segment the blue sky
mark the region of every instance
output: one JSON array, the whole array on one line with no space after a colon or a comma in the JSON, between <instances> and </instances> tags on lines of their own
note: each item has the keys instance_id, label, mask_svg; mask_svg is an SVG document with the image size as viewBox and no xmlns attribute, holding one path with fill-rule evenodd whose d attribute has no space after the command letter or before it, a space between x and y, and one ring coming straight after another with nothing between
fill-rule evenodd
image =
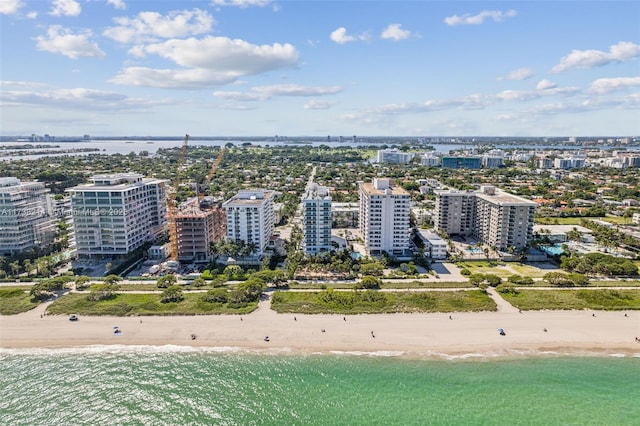
<instances>
[{"instance_id":1,"label":"blue sky","mask_svg":"<svg viewBox=\"0 0 640 426\"><path fill-rule=\"evenodd\" d=\"M324 1L214 0L152 1L116 0L0 0L0 135L32 134L117 136L128 135L190 135L376 136L569 136L640 135L640 1L588 1Z\"/></svg>"}]
</instances>

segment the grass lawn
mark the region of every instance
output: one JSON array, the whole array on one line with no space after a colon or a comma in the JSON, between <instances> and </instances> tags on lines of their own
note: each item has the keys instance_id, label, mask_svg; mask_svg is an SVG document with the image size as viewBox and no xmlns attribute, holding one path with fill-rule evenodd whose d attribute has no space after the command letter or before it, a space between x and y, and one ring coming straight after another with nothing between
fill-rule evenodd
<instances>
[{"instance_id":1,"label":"grass lawn","mask_svg":"<svg viewBox=\"0 0 640 426\"><path fill-rule=\"evenodd\" d=\"M557 272L561 271L558 267L552 266L548 263L543 263L541 264L548 268L539 268L533 265L529 264L525 264L517 262L509 262L505 264L517 274L523 276L527 276L533 278L542 278L546 274L550 272Z\"/></svg>"},{"instance_id":2,"label":"grass lawn","mask_svg":"<svg viewBox=\"0 0 640 426\"><path fill-rule=\"evenodd\" d=\"M388 279L384 279L381 288L386 289L428 288L469 288L474 287L467 281L463 282L433 281L428 282ZM349 290L353 289L357 282L356 281L349 283L324 283L320 284L316 283L297 282L289 282L289 288L294 289L324 290L329 288L341 290Z\"/></svg>"},{"instance_id":3,"label":"grass lawn","mask_svg":"<svg viewBox=\"0 0 640 426\"><path fill-rule=\"evenodd\" d=\"M25 292L21 289L5 289L0 289L0 315L12 315L28 311L38 306L40 302L32 302L32 296L27 292Z\"/></svg>"},{"instance_id":4,"label":"grass lawn","mask_svg":"<svg viewBox=\"0 0 640 426\"><path fill-rule=\"evenodd\" d=\"M436 312L460 312L483 311L496 311L496 306L493 300L482 290L435 292L380 292L371 290L363 291L279 292L273 293L270 307L278 313L334 314L358 314Z\"/></svg>"},{"instance_id":5,"label":"grass lawn","mask_svg":"<svg viewBox=\"0 0 640 426\"><path fill-rule=\"evenodd\" d=\"M535 224L548 224L571 225L579 225L583 219L588 220L600 220L615 224L631 224L631 218L620 217L616 216L608 216L604 217L557 217L559 218L551 217L543 217L535 219Z\"/></svg>"},{"instance_id":6,"label":"grass lawn","mask_svg":"<svg viewBox=\"0 0 640 426\"><path fill-rule=\"evenodd\" d=\"M185 315L208 314L247 314L257 309L257 302L251 303L244 307L235 308L221 303L210 303L202 300L204 293L185 294L183 301L175 303L160 303L160 294L133 294L119 293L112 299L95 302L87 301L87 294L75 293L70 293L59 298L48 307L47 311L52 314L110 315L117 316L144 315Z\"/></svg>"},{"instance_id":7,"label":"grass lawn","mask_svg":"<svg viewBox=\"0 0 640 426\"><path fill-rule=\"evenodd\" d=\"M396 289L419 288L470 288L474 287L467 281L458 282L442 281L430 281L426 282L418 281L406 281L388 280L384 280L381 288L386 289Z\"/></svg>"},{"instance_id":8,"label":"grass lawn","mask_svg":"<svg viewBox=\"0 0 640 426\"><path fill-rule=\"evenodd\" d=\"M588 309L603 310L613 310L640 309L640 290L636 289L622 290L590 290L586 289L572 290L532 290L518 289L517 294L508 293L502 294L502 297L514 306L523 310L541 310L545 309L558 310Z\"/></svg>"},{"instance_id":9,"label":"grass lawn","mask_svg":"<svg viewBox=\"0 0 640 426\"><path fill-rule=\"evenodd\" d=\"M489 262L485 261L464 261L456 264L461 269L467 268L472 274L490 274L498 276L502 278L507 278L515 273L505 266L490 266Z\"/></svg>"}]
</instances>

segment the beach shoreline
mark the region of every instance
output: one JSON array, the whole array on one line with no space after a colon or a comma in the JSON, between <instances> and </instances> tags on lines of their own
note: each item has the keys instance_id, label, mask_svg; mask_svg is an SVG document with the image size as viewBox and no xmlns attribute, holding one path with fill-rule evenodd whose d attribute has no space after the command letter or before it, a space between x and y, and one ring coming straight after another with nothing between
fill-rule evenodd
<instances>
[{"instance_id":1,"label":"beach shoreline","mask_svg":"<svg viewBox=\"0 0 640 426\"><path fill-rule=\"evenodd\" d=\"M319 354L369 354L375 356L396 356L406 358L504 358L553 354L570 355L640 356L640 343L634 339L640 336L640 313L636 311L515 311L451 313L331 315L279 314L271 310L266 299L255 312L247 315L167 316L133 316L127 317L81 316L74 323L65 315L45 315L46 304L21 314L0 317L0 348L6 350L79 348L98 347L180 347L222 352L242 351L246 352L302 355ZM498 329L504 329L505 335L500 335ZM120 333L114 333L116 326Z\"/></svg>"}]
</instances>

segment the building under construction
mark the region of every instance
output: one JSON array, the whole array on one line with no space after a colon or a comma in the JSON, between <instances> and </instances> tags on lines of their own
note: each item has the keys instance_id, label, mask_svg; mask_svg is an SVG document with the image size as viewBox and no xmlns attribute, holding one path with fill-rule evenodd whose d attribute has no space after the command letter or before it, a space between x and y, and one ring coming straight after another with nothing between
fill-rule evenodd
<instances>
[{"instance_id":1,"label":"building under construction","mask_svg":"<svg viewBox=\"0 0 640 426\"><path fill-rule=\"evenodd\" d=\"M178 249L178 261L186 263L204 263L210 260L209 248L211 243L222 239L226 234L226 214L221 202L214 200L211 196L200 199L196 197L180 205L175 217Z\"/></svg>"}]
</instances>

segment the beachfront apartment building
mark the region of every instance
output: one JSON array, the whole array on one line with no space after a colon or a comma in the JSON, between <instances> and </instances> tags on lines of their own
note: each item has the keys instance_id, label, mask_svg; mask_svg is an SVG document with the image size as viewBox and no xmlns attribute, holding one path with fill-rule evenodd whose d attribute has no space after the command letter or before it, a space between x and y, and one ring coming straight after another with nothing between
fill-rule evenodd
<instances>
[{"instance_id":1,"label":"beachfront apartment building","mask_svg":"<svg viewBox=\"0 0 640 426\"><path fill-rule=\"evenodd\" d=\"M178 260L184 262L208 262L210 259L210 244L223 238L226 234L226 216L225 211L222 207L222 203L206 198L201 201L196 197L186 202L180 206L176 214L176 230L178 250Z\"/></svg>"},{"instance_id":2,"label":"beachfront apartment building","mask_svg":"<svg viewBox=\"0 0 640 426\"><path fill-rule=\"evenodd\" d=\"M52 201L49 195L49 191L42 182L23 182L19 179L14 177L0 177L0 255L14 255L35 247L43 248L53 243L57 232L56 224L57 219L52 206Z\"/></svg>"},{"instance_id":3,"label":"beachfront apartment building","mask_svg":"<svg viewBox=\"0 0 640 426\"><path fill-rule=\"evenodd\" d=\"M401 255L406 254L409 248L410 228L409 218L410 214L410 194L401 187L395 185L389 178L374 178L372 182L359 182L359 205L360 209L359 228L361 235L364 240L366 249L369 255L381 255L384 251L391 255Z\"/></svg>"},{"instance_id":4,"label":"beachfront apartment building","mask_svg":"<svg viewBox=\"0 0 640 426\"><path fill-rule=\"evenodd\" d=\"M226 238L231 241L238 242L242 242L247 245L253 244L254 248L253 254L257 256L261 256L268 245L275 228L274 217L274 200L275 192L271 190L255 189L257 190L242 190L228 200L223 203L223 207L226 213Z\"/></svg>"},{"instance_id":5,"label":"beachfront apartment building","mask_svg":"<svg viewBox=\"0 0 640 426\"><path fill-rule=\"evenodd\" d=\"M167 213L166 192L167 180L144 177L137 173L96 174L91 178L92 183L80 185L66 190L71 196L72 213L77 252L79 256L105 258L124 256L148 242L156 240L167 232Z\"/></svg>"},{"instance_id":6,"label":"beachfront apartment building","mask_svg":"<svg viewBox=\"0 0 640 426\"><path fill-rule=\"evenodd\" d=\"M449 235L472 235L474 225L475 201L475 191L434 190L435 195L434 226L436 231L442 231Z\"/></svg>"},{"instance_id":7,"label":"beachfront apartment building","mask_svg":"<svg viewBox=\"0 0 640 426\"><path fill-rule=\"evenodd\" d=\"M316 254L332 251L331 237L332 219L332 203L328 187L318 185L314 183L307 188L302 201L303 206L302 215L302 230L303 234L302 249L306 254Z\"/></svg>"},{"instance_id":8,"label":"beachfront apartment building","mask_svg":"<svg viewBox=\"0 0 640 426\"><path fill-rule=\"evenodd\" d=\"M435 231L443 231L450 235L470 236L483 243L500 251L519 250L527 247L533 236L533 226L536 203L518 196L507 193L489 185L484 185L477 191L437 190L434 217Z\"/></svg>"}]
</instances>

